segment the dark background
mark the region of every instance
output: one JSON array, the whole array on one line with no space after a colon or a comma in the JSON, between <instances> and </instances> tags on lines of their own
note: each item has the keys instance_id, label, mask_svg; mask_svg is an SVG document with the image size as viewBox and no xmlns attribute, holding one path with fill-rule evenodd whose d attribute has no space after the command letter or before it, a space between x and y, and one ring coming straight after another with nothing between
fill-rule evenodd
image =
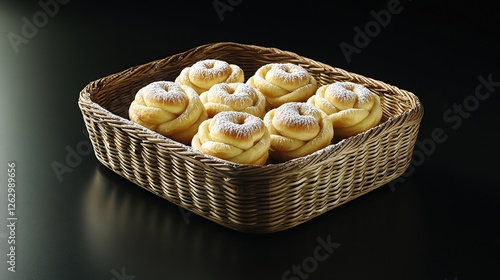
<instances>
[{"instance_id":1,"label":"dark background","mask_svg":"<svg viewBox=\"0 0 500 280\"><path fill-rule=\"evenodd\" d=\"M392 17L348 63L339 46L343 42L354 45L355 27L363 29L373 18L370 12L385 9L390 1L331 3L316 1L230 1L236 5L219 17L213 1L113 2L105 3L74 0L60 7L16 53L8 34L22 35L23 17L31 21L36 13L43 10L37 1L0 1L0 125L1 163L4 167L0 174L0 242L0 279L281 279L284 272L312 258L321 238L341 245L307 275L290 275L289 279L355 279L499 279L500 249L499 210L500 188L497 166L498 94L500 87L494 87L483 101L474 96L479 76L500 83L498 43L500 32L499 7L498 1L473 1L469 2L400 0L402 11ZM77 103L79 91L89 82L119 71L184 51L196 46L221 41L230 41L279 48L403 88L416 94L424 104L425 112L418 139L429 146L416 147L425 157L414 158L413 169L395 184L387 185L299 226L283 232L267 235L250 235L229 230L195 215L189 216L176 206L139 188L103 167L92 153L83 155L77 165L58 179L51 165L55 162L64 164L69 151L88 146L88 140L82 132L85 128ZM7 167L8 162L16 162L16 273L8 272ZM434 130L444 134L441 143L430 143Z\"/></svg>"}]
</instances>

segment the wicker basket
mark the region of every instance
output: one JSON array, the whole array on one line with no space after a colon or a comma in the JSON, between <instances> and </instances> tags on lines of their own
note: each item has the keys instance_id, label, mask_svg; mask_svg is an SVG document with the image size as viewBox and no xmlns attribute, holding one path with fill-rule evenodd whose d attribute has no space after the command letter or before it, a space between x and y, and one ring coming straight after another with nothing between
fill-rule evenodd
<instances>
[{"instance_id":1,"label":"wicker basket","mask_svg":"<svg viewBox=\"0 0 500 280\"><path fill-rule=\"evenodd\" d=\"M96 156L101 163L126 179L155 194L198 215L237 231L253 233L268 233L289 229L375 189L400 176L409 165L424 110L417 97L409 92L387 84L355 74L279 49L233 43L216 43L202 46L105 77L90 83L80 93L79 104ZM178 143L131 122L128 118L128 109L138 89L156 80L174 80L181 70L199 60L208 58L224 60L238 65L244 70L246 79L265 63L288 62L300 65L314 75L320 85L340 81L350 81L364 85L380 96L383 109L382 123L363 133L335 143L311 155L284 163L270 164L263 166L239 165L200 154L188 146Z\"/></svg>"}]
</instances>

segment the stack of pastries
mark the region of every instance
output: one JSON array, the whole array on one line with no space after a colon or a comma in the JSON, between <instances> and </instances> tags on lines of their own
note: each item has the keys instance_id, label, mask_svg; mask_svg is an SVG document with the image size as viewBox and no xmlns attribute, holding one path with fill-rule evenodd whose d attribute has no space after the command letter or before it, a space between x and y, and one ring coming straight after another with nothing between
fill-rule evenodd
<instances>
[{"instance_id":1,"label":"stack of pastries","mask_svg":"<svg viewBox=\"0 0 500 280\"><path fill-rule=\"evenodd\" d=\"M179 142L190 146L202 153L228 161L241 164L260 165L276 162L283 162L311 154L331 144L335 140L343 139L365 131L377 125L382 118L382 110L379 96L360 84L349 82L337 82L320 86L314 77L304 67L290 63L271 63L263 65L250 77L245 81L244 72L238 65L215 59L205 59L197 62L181 71L175 81L156 81L145 86L139 90L129 108L129 117L131 121Z\"/></svg>"}]
</instances>

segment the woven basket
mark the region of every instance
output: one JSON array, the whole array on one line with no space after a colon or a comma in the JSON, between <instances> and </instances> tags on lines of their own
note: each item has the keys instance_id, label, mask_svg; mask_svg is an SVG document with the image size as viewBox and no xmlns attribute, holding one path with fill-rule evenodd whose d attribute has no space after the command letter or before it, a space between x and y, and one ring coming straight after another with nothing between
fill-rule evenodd
<instances>
[{"instance_id":1,"label":"woven basket","mask_svg":"<svg viewBox=\"0 0 500 280\"><path fill-rule=\"evenodd\" d=\"M143 188L177 205L226 227L242 232L257 233L271 233L294 227L377 188L400 176L409 166L423 112L423 108L416 95L391 85L355 74L279 49L233 43L216 43L202 46L105 77L90 83L80 93L79 104L96 156L101 163L116 173ZM379 125L365 132L341 141L335 142L323 149L308 156L282 163L257 166L235 164L198 153L193 149L133 123L128 118L128 109L138 89L156 80L174 80L183 68L207 58L218 59L239 65L244 71L247 79L263 64L290 62L304 67L317 79L319 86L337 81L350 81L364 85L381 97L383 117Z\"/></svg>"}]
</instances>

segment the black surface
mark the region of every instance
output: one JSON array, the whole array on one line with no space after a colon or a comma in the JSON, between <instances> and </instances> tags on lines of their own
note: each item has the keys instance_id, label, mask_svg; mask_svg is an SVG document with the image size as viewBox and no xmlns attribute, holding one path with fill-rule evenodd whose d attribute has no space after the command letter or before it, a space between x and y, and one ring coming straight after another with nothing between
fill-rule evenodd
<instances>
[{"instance_id":1,"label":"black surface","mask_svg":"<svg viewBox=\"0 0 500 280\"><path fill-rule=\"evenodd\" d=\"M23 16L30 20L43 8L36 2L1 1L0 6L0 116L1 129L0 216L0 279L365 279L499 279L500 249L499 211L500 187L497 166L498 83L476 98L475 91L481 77L500 83L498 44L499 31L498 1L478 1L460 4L455 1L400 1L400 13L392 15L389 23L376 32L371 41L347 61L339 46L343 42L354 45L355 27L363 28L374 20L370 12L384 10L391 1L343 4L315 2L218 1L237 4L220 19L212 1L137 2L106 4L75 0L59 7L52 17L38 18L39 28L25 44L19 44L17 54L8 34L22 35ZM416 155L408 172L400 179L293 229L270 235L247 235L224 228L195 215L189 216L176 206L143 190L108 170L85 150L89 142L83 132L85 127L77 105L78 93L89 82L116 72L204 44L219 41L231 41L281 48L338 67L392 84L415 93L421 99L425 109ZM9 238L7 203L8 162L16 163L15 273L8 270ZM68 158L74 165L58 179L52 166L55 162L65 164ZM320 241L336 243L333 251L319 250L322 261L313 260ZM71 151L84 152L80 159L71 157ZM304 264L310 269L299 272L293 268Z\"/></svg>"}]
</instances>

